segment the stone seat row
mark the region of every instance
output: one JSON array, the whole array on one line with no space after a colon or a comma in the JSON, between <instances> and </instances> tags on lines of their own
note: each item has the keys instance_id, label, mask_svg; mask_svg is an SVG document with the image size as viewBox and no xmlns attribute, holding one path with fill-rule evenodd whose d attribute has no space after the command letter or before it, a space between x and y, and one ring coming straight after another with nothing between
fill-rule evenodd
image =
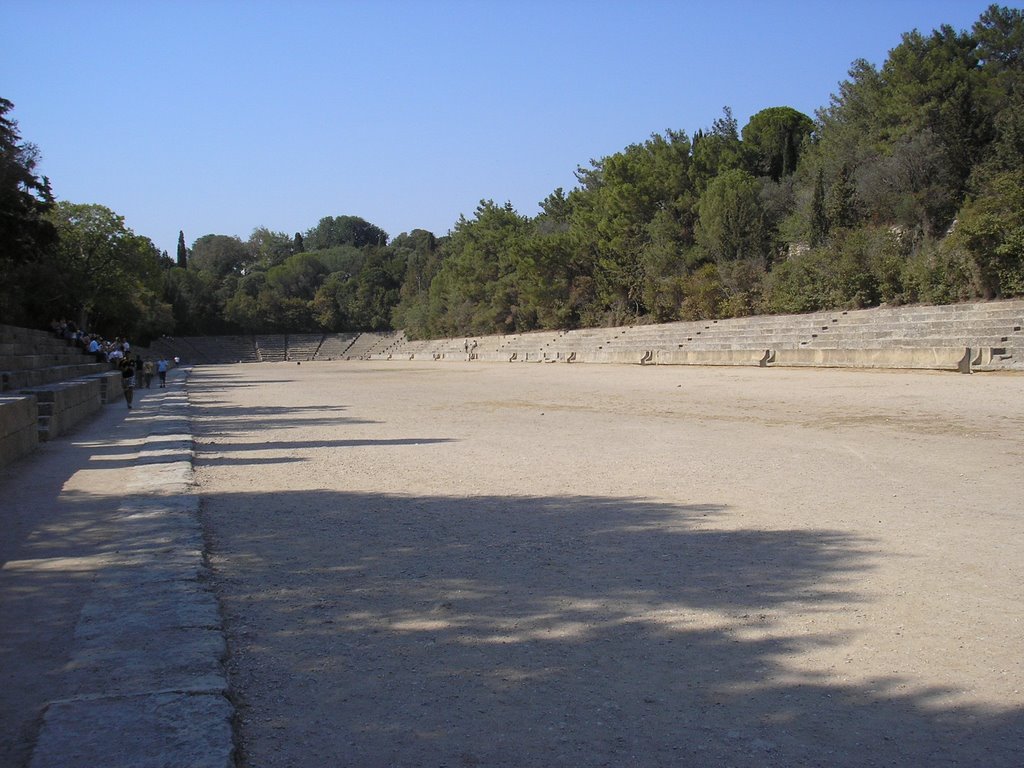
<instances>
[{"instance_id":1,"label":"stone seat row","mask_svg":"<svg viewBox=\"0 0 1024 768\"><path fill-rule=\"evenodd\" d=\"M338 333L334 334L262 334L254 336L234 335L221 336L164 338L154 342L151 348L170 358L179 357L186 362L202 364L249 362L270 362L337 359L342 359L360 356L381 342L384 337L380 334ZM360 336L367 337L362 344L353 350L353 344ZM389 333L388 338L395 336Z\"/></svg>"},{"instance_id":2,"label":"stone seat row","mask_svg":"<svg viewBox=\"0 0 1024 768\"><path fill-rule=\"evenodd\" d=\"M981 367L1024 368L1024 300L1015 300L934 307L907 307L681 322L653 325L536 332L477 337L472 359L525 362L619 362L624 363L841 365L873 367L932 367L961 370L968 364ZM391 350L391 359L467 360L464 338L407 341Z\"/></svg>"},{"instance_id":3,"label":"stone seat row","mask_svg":"<svg viewBox=\"0 0 1024 768\"><path fill-rule=\"evenodd\" d=\"M10 354L0 354L0 378L3 384L3 393L0 397L0 466L32 451L39 443L65 433L107 404L123 398L120 373L64 340L56 338L47 332L0 325L0 342Z\"/></svg>"}]
</instances>

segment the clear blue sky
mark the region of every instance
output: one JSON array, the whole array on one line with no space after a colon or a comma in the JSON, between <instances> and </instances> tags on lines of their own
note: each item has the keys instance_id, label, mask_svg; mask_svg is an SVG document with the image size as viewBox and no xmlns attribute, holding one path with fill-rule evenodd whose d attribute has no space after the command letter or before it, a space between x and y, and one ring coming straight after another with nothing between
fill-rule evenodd
<instances>
[{"instance_id":1,"label":"clear blue sky","mask_svg":"<svg viewBox=\"0 0 1024 768\"><path fill-rule=\"evenodd\" d=\"M512 203L521 214L534 216L540 201L555 189L575 187L574 169L666 130L704 130L730 105L741 127L757 110L788 105L810 115L826 104L857 57L880 65L907 30L929 32L944 23L967 30L989 4L980 0L706 1L459 0L351 1L93 0L4 0L0 21L0 95L12 101L22 138L37 145L57 199L106 205L126 218L127 225L173 255L180 229L189 243L208 232L247 238L256 226L292 234L313 227L323 216L359 215L393 235L419 227L443 235L483 199Z\"/></svg>"}]
</instances>

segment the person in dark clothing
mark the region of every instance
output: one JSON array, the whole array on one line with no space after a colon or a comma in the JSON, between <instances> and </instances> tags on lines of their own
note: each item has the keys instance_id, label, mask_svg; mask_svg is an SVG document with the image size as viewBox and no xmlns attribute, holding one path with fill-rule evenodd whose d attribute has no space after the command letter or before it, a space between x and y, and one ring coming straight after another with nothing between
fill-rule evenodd
<instances>
[{"instance_id":1,"label":"person in dark clothing","mask_svg":"<svg viewBox=\"0 0 1024 768\"><path fill-rule=\"evenodd\" d=\"M124 356L117 362L122 376L122 386L128 409L132 409L133 396L134 392L136 372L135 361L129 356Z\"/></svg>"}]
</instances>

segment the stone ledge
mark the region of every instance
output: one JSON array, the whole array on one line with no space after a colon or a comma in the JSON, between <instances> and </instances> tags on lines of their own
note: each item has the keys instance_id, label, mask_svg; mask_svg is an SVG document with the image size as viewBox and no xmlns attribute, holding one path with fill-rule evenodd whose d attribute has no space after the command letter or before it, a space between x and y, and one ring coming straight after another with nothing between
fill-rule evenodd
<instances>
[{"instance_id":1,"label":"stone ledge","mask_svg":"<svg viewBox=\"0 0 1024 768\"><path fill-rule=\"evenodd\" d=\"M971 350L966 347L893 347L877 349L825 348L775 349L774 366L791 367L805 366L816 367L841 367L903 369L947 370L970 373Z\"/></svg>"},{"instance_id":2,"label":"stone ledge","mask_svg":"<svg viewBox=\"0 0 1024 768\"><path fill-rule=\"evenodd\" d=\"M29 768L165 768L169 765L196 768L232 768L234 761L232 730L233 707L221 693L165 691L133 696L87 697L50 703L45 714L41 732Z\"/></svg>"}]
</instances>

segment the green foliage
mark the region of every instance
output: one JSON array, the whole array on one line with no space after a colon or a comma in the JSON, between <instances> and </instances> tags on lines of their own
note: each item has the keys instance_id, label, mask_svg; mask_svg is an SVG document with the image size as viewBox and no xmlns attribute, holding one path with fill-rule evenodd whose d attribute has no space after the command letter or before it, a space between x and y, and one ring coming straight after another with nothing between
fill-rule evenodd
<instances>
[{"instance_id":1,"label":"green foliage","mask_svg":"<svg viewBox=\"0 0 1024 768\"><path fill-rule=\"evenodd\" d=\"M267 272L267 286L278 293L291 298L298 299L311 300L323 278L327 273L327 269L324 265L314 254L304 253L292 256L281 264L271 268Z\"/></svg>"},{"instance_id":2,"label":"green foliage","mask_svg":"<svg viewBox=\"0 0 1024 768\"><path fill-rule=\"evenodd\" d=\"M733 169L719 175L708 185L698 204L699 221L696 233L697 243L710 259L720 264L742 260L748 260L764 265L768 262L770 237L765 225L764 213L760 196L761 182L742 169Z\"/></svg>"},{"instance_id":3,"label":"green foliage","mask_svg":"<svg viewBox=\"0 0 1024 768\"><path fill-rule=\"evenodd\" d=\"M39 264L39 275L47 286L42 296L54 316L61 315L76 318L81 326L110 335L136 335L168 331L161 323L170 317L169 309L161 306L162 275L159 252L148 238L138 236L125 226L123 218L103 206L60 202L46 215L58 234L58 243L51 251L53 258L45 264ZM158 308L157 317L146 317L147 308Z\"/></svg>"},{"instance_id":4,"label":"green foliage","mask_svg":"<svg viewBox=\"0 0 1024 768\"><path fill-rule=\"evenodd\" d=\"M812 248L822 245L826 240L829 230L829 224L825 206L825 198L824 175L822 170L818 168L812 193L809 230L809 243Z\"/></svg>"},{"instance_id":5,"label":"green foliage","mask_svg":"<svg viewBox=\"0 0 1024 768\"><path fill-rule=\"evenodd\" d=\"M254 229L247 242L247 264L264 269L269 269L281 264L294 254L301 252L296 247L295 239L282 232L275 232L264 227Z\"/></svg>"},{"instance_id":6,"label":"green foliage","mask_svg":"<svg viewBox=\"0 0 1024 768\"><path fill-rule=\"evenodd\" d=\"M38 177L34 172L40 156L38 150L34 145L22 142L15 122L7 116L14 106L9 100L0 98L0 252L7 263L20 264L36 257L55 240L55 232L45 216L54 203L47 177Z\"/></svg>"},{"instance_id":7,"label":"green foliage","mask_svg":"<svg viewBox=\"0 0 1024 768\"><path fill-rule=\"evenodd\" d=\"M0 98L0 276L0 316L5 322L42 325L50 320L45 315L49 304L36 293L45 285L45 265L41 271L39 262L46 260L48 250L55 244L57 235L47 215L54 203L48 179L36 175L35 170L39 157L38 148L22 141L15 122L6 115L14 108L10 101Z\"/></svg>"},{"instance_id":8,"label":"green foliage","mask_svg":"<svg viewBox=\"0 0 1024 768\"><path fill-rule=\"evenodd\" d=\"M969 254L981 291L986 298L1024 295L1024 169L996 174L979 193L962 208L955 234L955 241L962 244Z\"/></svg>"},{"instance_id":9,"label":"green foliage","mask_svg":"<svg viewBox=\"0 0 1024 768\"><path fill-rule=\"evenodd\" d=\"M429 313L429 291L430 285L440 266L437 240L433 234L424 230L414 230L410 233L403 233L392 241L390 248L396 259L406 265L399 292L399 300L392 310L392 328L405 328L410 338L421 338L428 335Z\"/></svg>"},{"instance_id":10,"label":"green foliage","mask_svg":"<svg viewBox=\"0 0 1024 768\"><path fill-rule=\"evenodd\" d=\"M230 274L239 274L244 266L250 261L250 251L239 238L225 235L209 234L197 239L193 244L188 262L188 269L207 273L216 280L221 280Z\"/></svg>"},{"instance_id":11,"label":"green foliage","mask_svg":"<svg viewBox=\"0 0 1024 768\"><path fill-rule=\"evenodd\" d=\"M970 256L950 238L940 241L929 240L921 244L906 261L903 274L908 293L917 301L932 304L947 304L977 298L977 294Z\"/></svg>"},{"instance_id":12,"label":"green foliage","mask_svg":"<svg viewBox=\"0 0 1024 768\"><path fill-rule=\"evenodd\" d=\"M481 201L471 221L462 216L442 248L442 264L429 289L429 330L432 335L458 336L510 331L520 328L525 321L520 314L519 297L515 277L521 256L524 238L528 231L527 220L516 213L510 204L499 206L492 201Z\"/></svg>"},{"instance_id":13,"label":"green foliage","mask_svg":"<svg viewBox=\"0 0 1024 768\"><path fill-rule=\"evenodd\" d=\"M304 251L314 256L327 268L328 273L340 272L352 275L358 274L365 258L364 251L351 245L341 245L324 250Z\"/></svg>"},{"instance_id":14,"label":"green foliage","mask_svg":"<svg viewBox=\"0 0 1024 768\"><path fill-rule=\"evenodd\" d=\"M187 260L188 254L185 242L184 232L180 230L177 246L176 263L177 266L183 269L187 268Z\"/></svg>"},{"instance_id":15,"label":"green foliage","mask_svg":"<svg viewBox=\"0 0 1024 768\"><path fill-rule=\"evenodd\" d=\"M207 234L188 252L180 235L177 267L153 257L152 244L127 231L119 217L106 209L52 212L48 181L33 176L37 154L5 116L11 104L0 99L0 138L5 166L0 181L1 269L0 305L6 317L41 317L78 310L152 329L174 320L176 332L370 330L401 327L412 337L451 336L818 309L1024 295L1024 56L1024 13L991 5L969 32L943 26L931 33L907 32L879 68L859 59L815 121L785 105L762 109L740 130L728 107L706 132L667 131L576 169L577 188L551 192L532 219L486 199L443 239L418 229L389 241L385 231L356 216L329 216L294 237L258 227L247 240Z\"/></svg>"},{"instance_id":16,"label":"green foliage","mask_svg":"<svg viewBox=\"0 0 1024 768\"><path fill-rule=\"evenodd\" d=\"M686 134L669 130L665 135L655 135L643 144L631 145L622 152L592 163L592 169L577 172L584 186L565 201L572 212L567 219L574 253L571 272L582 271L593 278L594 305L580 308L582 314L603 316L607 322L620 322L642 316L648 311L645 297L656 295L666 272L680 274L684 267L683 254L693 243L693 212L696 196L690 175L692 148ZM570 282L576 282L576 275L569 275Z\"/></svg>"},{"instance_id":17,"label":"green foliage","mask_svg":"<svg viewBox=\"0 0 1024 768\"><path fill-rule=\"evenodd\" d=\"M690 178L696 190L701 191L717 176L730 170L743 167L743 148L738 130L738 125L729 107L725 107L721 118L715 120L709 132L697 132L693 138L692 162L689 170Z\"/></svg>"},{"instance_id":18,"label":"green foliage","mask_svg":"<svg viewBox=\"0 0 1024 768\"><path fill-rule=\"evenodd\" d=\"M814 126L812 119L790 107L773 107L756 112L742 131L742 144L751 172L757 175L769 177L776 181L795 172L802 148L811 136Z\"/></svg>"},{"instance_id":19,"label":"green foliage","mask_svg":"<svg viewBox=\"0 0 1024 768\"><path fill-rule=\"evenodd\" d=\"M175 267L165 271L163 278L163 300L171 306L173 321L172 333L183 335L197 335L227 331L222 315L225 302L219 300L217 294L218 283L210 274L193 269Z\"/></svg>"},{"instance_id":20,"label":"green foliage","mask_svg":"<svg viewBox=\"0 0 1024 768\"><path fill-rule=\"evenodd\" d=\"M723 316L722 309L727 300L727 292L721 280L718 268L713 264L704 264L688 275L684 280L684 297L680 314L682 320L694 320L715 318Z\"/></svg>"},{"instance_id":21,"label":"green foliage","mask_svg":"<svg viewBox=\"0 0 1024 768\"><path fill-rule=\"evenodd\" d=\"M332 217L328 216L321 219L319 223L308 231L303 239L307 250L321 250L343 245L349 245L359 248L367 246L381 246L386 244L388 239L387 233L359 217L353 216L342 216Z\"/></svg>"}]
</instances>

